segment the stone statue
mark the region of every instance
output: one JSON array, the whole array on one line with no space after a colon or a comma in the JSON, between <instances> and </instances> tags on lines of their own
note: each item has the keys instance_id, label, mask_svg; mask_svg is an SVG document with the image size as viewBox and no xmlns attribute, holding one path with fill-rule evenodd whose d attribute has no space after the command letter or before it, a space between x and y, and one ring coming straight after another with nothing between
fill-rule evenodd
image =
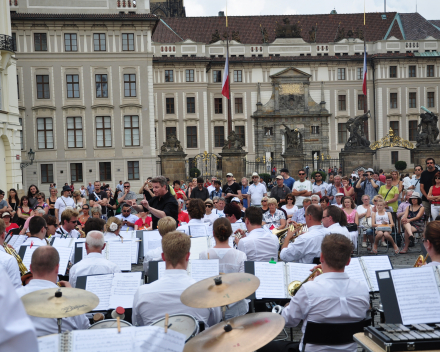
<instances>
[{"instance_id":1,"label":"stone statue","mask_svg":"<svg viewBox=\"0 0 440 352\"><path fill-rule=\"evenodd\" d=\"M365 148L370 146L370 141L366 140L366 135L364 129L364 122L368 120L371 116L369 111L364 114L349 119L346 124L349 134L349 138L345 145L344 149L356 149Z\"/></svg>"},{"instance_id":2,"label":"stone statue","mask_svg":"<svg viewBox=\"0 0 440 352\"><path fill-rule=\"evenodd\" d=\"M283 19L283 25L277 23L277 25L275 31L275 37L278 38L301 38L301 33L302 29L300 23L291 25L290 21L287 17Z\"/></svg>"},{"instance_id":3,"label":"stone statue","mask_svg":"<svg viewBox=\"0 0 440 352\"><path fill-rule=\"evenodd\" d=\"M337 42L338 42L343 39L345 38L345 29L338 26L336 37L334 41Z\"/></svg>"},{"instance_id":4,"label":"stone statue","mask_svg":"<svg viewBox=\"0 0 440 352\"><path fill-rule=\"evenodd\" d=\"M425 146L429 147L434 144L439 144L440 141L437 139L439 135L439 128L437 127L438 123L438 117L430 111L423 107L421 108L427 112L420 114L421 121L418 125L416 141L417 141L416 147Z\"/></svg>"},{"instance_id":5,"label":"stone statue","mask_svg":"<svg viewBox=\"0 0 440 352\"><path fill-rule=\"evenodd\" d=\"M242 150L243 145L244 147L244 142L241 137L238 136L235 132L236 131L233 131L229 134L228 139L225 140L223 148L222 147L223 150L227 149L232 150Z\"/></svg>"},{"instance_id":6,"label":"stone statue","mask_svg":"<svg viewBox=\"0 0 440 352\"><path fill-rule=\"evenodd\" d=\"M316 41L316 35L317 29L314 29L316 28L312 26L311 32L310 30L309 33L309 42L311 43L315 43Z\"/></svg>"},{"instance_id":7,"label":"stone statue","mask_svg":"<svg viewBox=\"0 0 440 352\"><path fill-rule=\"evenodd\" d=\"M170 134L167 138L166 140L161 147L161 152L163 153L179 151L177 152L183 152L183 149L179 141L174 134Z\"/></svg>"},{"instance_id":8,"label":"stone statue","mask_svg":"<svg viewBox=\"0 0 440 352\"><path fill-rule=\"evenodd\" d=\"M262 32L263 40L262 38L263 43L267 43L269 42L269 38L268 33L265 27L263 29L262 27Z\"/></svg>"},{"instance_id":9,"label":"stone statue","mask_svg":"<svg viewBox=\"0 0 440 352\"><path fill-rule=\"evenodd\" d=\"M284 133L286 138L286 150L291 149L299 150L302 151L302 143L301 134L297 128L293 130L292 130L287 126L285 124L281 124L285 127Z\"/></svg>"},{"instance_id":10,"label":"stone statue","mask_svg":"<svg viewBox=\"0 0 440 352\"><path fill-rule=\"evenodd\" d=\"M211 44L221 40L220 34L217 28L216 30L212 35L212 37L209 43Z\"/></svg>"},{"instance_id":11,"label":"stone statue","mask_svg":"<svg viewBox=\"0 0 440 352\"><path fill-rule=\"evenodd\" d=\"M231 34L232 40L233 40L237 42L241 42L240 38L239 31L232 31L232 36Z\"/></svg>"}]
</instances>

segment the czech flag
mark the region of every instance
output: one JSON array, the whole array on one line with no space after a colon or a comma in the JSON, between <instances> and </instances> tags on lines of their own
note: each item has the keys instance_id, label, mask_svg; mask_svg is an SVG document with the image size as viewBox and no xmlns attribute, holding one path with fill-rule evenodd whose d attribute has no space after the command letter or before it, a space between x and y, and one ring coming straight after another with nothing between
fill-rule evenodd
<instances>
[{"instance_id":1,"label":"czech flag","mask_svg":"<svg viewBox=\"0 0 440 352\"><path fill-rule=\"evenodd\" d=\"M364 56L363 73L363 86L362 88L364 96L368 95L367 94L367 59L366 46L364 46Z\"/></svg>"},{"instance_id":2,"label":"czech flag","mask_svg":"<svg viewBox=\"0 0 440 352\"><path fill-rule=\"evenodd\" d=\"M225 65L223 80L222 85L222 95L224 96L228 99L230 98L229 85L229 60L228 56L230 55L227 55Z\"/></svg>"}]
</instances>

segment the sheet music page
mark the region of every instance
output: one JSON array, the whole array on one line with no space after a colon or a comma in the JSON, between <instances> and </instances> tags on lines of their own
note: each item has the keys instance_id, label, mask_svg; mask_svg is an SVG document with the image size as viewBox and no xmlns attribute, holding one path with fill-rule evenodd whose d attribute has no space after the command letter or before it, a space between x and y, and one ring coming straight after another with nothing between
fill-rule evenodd
<instances>
[{"instance_id":1,"label":"sheet music page","mask_svg":"<svg viewBox=\"0 0 440 352\"><path fill-rule=\"evenodd\" d=\"M33 245L32 248L29 246L25 246L27 247L23 258L22 261L28 270L30 270L31 259L33 252L40 246L37 246Z\"/></svg>"},{"instance_id":2,"label":"sheet music page","mask_svg":"<svg viewBox=\"0 0 440 352\"><path fill-rule=\"evenodd\" d=\"M189 233L192 238L203 237L207 237L208 235L207 227L204 225L192 225L188 226L189 229Z\"/></svg>"},{"instance_id":3,"label":"sheet music page","mask_svg":"<svg viewBox=\"0 0 440 352\"><path fill-rule=\"evenodd\" d=\"M102 329L80 330L75 330L71 332L71 352L110 352L133 351L135 350L135 344L134 331L137 327L125 327L127 328L122 328L120 333L118 333L117 329Z\"/></svg>"},{"instance_id":4,"label":"sheet music page","mask_svg":"<svg viewBox=\"0 0 440 352\"><path fill-rule=\"evenodd\" d=\"M136 231L120 231L120 236L125 240L131 240L136 239Z\"/></svg>"},{"instance_id":5,"label":"sheet music page","mask_svg":"<svg viewBox=\"0 0 440 352\"><path fill-rule=\"evenodd\" d=\"M14 235L11 239L8 244L10 244L14 249L18 254L18 252L19 250L21 245L27 240L28 236L24 235ZM14 243L11 243L12 242Z\"/></svg>"},{"instance_id":6,"label":"sheet music page","mask_svg":"<svg viewBox=\"0 0 440 352\"><path fill-rule=\"evenodd\" d=\"M61 247L71 247L74 240L73 238L61 238L57 237L59 238L55 238L53 243L52 246L56 248Z\"/></svg>"},{"instance_id":7,"label":"sheet music page","mask_svg":"<svg viewBox=\"0 0 440 352\"><path fill-rule=\"evenodd\" d=\"M241 229L244 231L246 231L246 228L245 223L241 222L242 223L235 223L231 224L232 230L234 235L236 230Z\"/></svg>"},{"instance_id":8,"label":"sheet music page","mask_svg":"<svg viewBox=\"0 0 440 352\"><path fill-rule=\"evenodd\" d=\"M210 237L209 236L209 240L210 247L208 248L214 248L212 247L216 246L216 241L214 236ZM228 239L228 245L232 248L233 248L235 236L233 236L231 235Z\"/></svg>"},{"instance_id":9,"label":"sheet music page","mask_svg":"<svg viewBox=\"0 0 440 352\"><path fill-rule=\"evenodd\" d=\"M122 271L131 271L131 241L118 242L107 242L108 252L108 257L107 259L118 265L119 269Z\"/></svg>"},{"instance_id":10,"label":"sheet music page","mask_svg":"<svg viewBox=\"0 0 440 352\"><path fill-rule=\"evenodd\" d=\"M199 253L208 250L208 239L205 237L199 237L197 238L191 238L190 256L189 258L190 260L194 260L199 259Z\"/></svg>"},{"instance_id":11,"label":"sheet music page","mask_svg":"<svg viewBox=\"0 0 440 352\"><path fill-rule=\"evenodd\" d=\"M56 248L56 247L54 248L58 251L60 258L60 263L59 268L58 275L65 275L68 264L72 254L73 248L71 247L60 247Z\"/></svg>"},{"instance_id":12,"label":"sheet music page","mask_svg":"<svg viewBox=\"0 0 440 352\"><path fill-rule=\"evenodd\" d=\"M60 339L63 335L56 334L53 334L49 335L38 337L38 351L41 352L56 352L60 351Z\"/></svg>"},{"instance_id":13,"label":"sheet music page","mask_svg":"<svg viewBox=\"0 0 440 352\"><path fill-rule=\"evenodd\" d=\"M107 274L103 275L95 275L87 276L87 278L85 290L93 293L98 296L99 300L99 305L93 310L95 311L104 310L108 310L112 286L113 276L115 274Z\"/></svg>"},{"instance_id":14,"label":"sheet music page","mask_svg":"<svg viewBox=\"0 0 440 352\"><path fill-rule=\"evenodd\" d=\"M376 275L376 271L384 270L388 270L392 269L392 267L388 256L364 256L366 257L361 257L361 259L367 269L367 273L374 293L375 292L379 291L379 287L377 281Z\"/></svg>"},{"instance_id":15,"label":"sheet music page","mask_svg":"<svg viewBox=\"0 0 440 352\"><path fill-rule=\"evenodd\" d=\"M139 241L135 241L133 240L131 241L130 241L132 245L131 248L131 263L133 264L137 264L138 260L139 248Z\"/></svg>"},{"instance_id":16,"label":"sheet music page","mask_svg":"<svg viewBox=\"0 0 440 352\"><path fill-rule=\"evenodd\" d=\"M124 308L132 308L134 295L141 284L142 272L135 272L133 273L114 273L112 283L111 292L108 309L114 309L119 306L121 306Z\"/></svg>"},{"instance_id":17,"label":"sheet music page","mask_svg":"<svg viewBox=\"0 0 440 352\"><path fill-rule=\"evenodd\" d=\"M286 291L285 269L284 271L285 266L284 262L278 262L274 264L266 262L255 262L255 274L260 280L260 285L256 292L256 299L267 298L287 298Z\"/></svg>"},{"instance_id":18,"label":"sheet music page","mask_svg":"<svg viewBox=\"0 0 440 352\"><path fill-rule=\"evenodd\" d=\"M148 250L153 250L157 248L161 248L162 244L161 245L162 237L157 229L153 231L149 231L148 240Z\"/></svg>"},{"instance_id":19,"label":"sheet music page","mask_svg":"<svg viewBox=\"0 0 440 352\"><path fill-rule=\"evenodd\" d=\"M436 323L440 322L440 297L439 288L436 281L433 268L431 267L423 267L419 268L414 268L394 270L390 271L392 277L403 325L411 324L428 323Z\"/></svg>"},{"instance_id":20,"label":"sheet music page","mask_svg":"<svg viewBox=\"0 0 440 352\"><path fill-rule=\"evenodd\" d=\"M150 326L143 327L136 327L134 331L136 344L136 351L143 351L166 352L182 352L184 348L185 340L185 335L170 329L165 333L164 329L160 327Z\"/></svg>"},{"instance_id":21,"label":"sheet music page","mask_svg":"<svg viewBox=\"0 0 440 352\"><path fill-rule=\"evenodd\" d=\"M219 275L219 259L212 259L210 260L190 260L190 264L191 268L190 275L194 280L199 281L203 280L210 277Z\"/></svg>"},{"instance_id":22,"label":"sheet music page","mask_svg":"<svg viewBox=\"0 0 440 352\"><path fill-rule=\"evenodd\" d=\"M166 269L166 263L163 261L159 262L158 263L158 279L160 279L163 275Z\"/></svg>"},{"instance_id":23,"label":"sheet music page","mask_svg":"<svg viewBox=\"0 0 440 352\"><path fill-rule=\"evenodd\" d=\"M370 288L361 265L359 261L359 258L351 258L350 264L349 265L345 267L345 272L350 278L351 279L356 280L365 284L370 292Z\"/></svg>"},{"instance_id":24,"label":"sheet music page","mask_svg":"<svg viewBox=\"0 0 440 352\"><path fill-rule=\"evenodd\" d=\"M303 281L312 273L310 269L317 265L313 264L291 263L287 263L289 278L287 281L289 283L293 281Z\"/></svg>"}]
</instances>

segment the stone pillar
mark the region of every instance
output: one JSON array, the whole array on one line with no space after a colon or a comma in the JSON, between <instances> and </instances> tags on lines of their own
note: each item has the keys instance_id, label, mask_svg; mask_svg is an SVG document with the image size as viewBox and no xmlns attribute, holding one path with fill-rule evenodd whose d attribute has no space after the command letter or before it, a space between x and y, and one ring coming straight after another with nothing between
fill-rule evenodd
<instances>
[{"instance_id":1,"label":"stone pillar","mask_svg":"<svg viewBox=\"0 0 440 352\"><path fill-rule=\"evenodd\" d=\"M174 152L162 152L159 156L161 160L161 175L169 178L171 185L174 180L185 180L186 178L185 157L188 155L181 151L176 151Z\"/></svg>"},{"instance_id":2,"label":"stone pillar","mask_svg":"<svg viewBox=\"0 0 440 352\"><path fill-rule=\"evenodd\" d=\"M304 89L304 113L308 113L309 111L309 87L310 83L309 82L305 82L303 83Z\"/></svg>"},{"instance_id":3,"label":"stone pillar","mask_svg":"<svg viewBox=\"0 0 440 352\"><path fill-rule=\"evenodd\" d=\"M412 151L414 158L414 165L422 165L422 166L425 171L426 167L425 160L429 157L433 158L436 162L437 165L440 164L440 150L439 146L435 146L433 145L430 147L424 146L413 149Z\"/></svg>"},{"instance_id":4,"label":"stone pillar","mask_svg":"<svg viewBox=\"0 0 440 352\"><path fill-rule=\"evenodd\" d=\"M339 153L339 157L340 165L342 168L342 175L350 175L354 169L361 166L365 167L369 167L373 168L374 156L376 152L372 150L366 148L366 150L359 149L355 150L346 150L348 151L343 150Z\"/></svg>"},{"instance_id":5,"label":"stone pillar","mask_svg":"<svg viewBox=\"0 0 440 352\"><path fill-rule=\"evenodd\" d=\"M245 177L246 169L246 160L245 158L248 153L243 150L229 150L223 149L223 152L219 154L222 158L222 179L226 180L226 173L232 173L236 179L236 182L240 183L242 177Z\"/></svg>"},{"instance_id":6,"label":"stone pillar","mask_svg":"<svg viewBox=\"0 0 440 352\"><path fill-rule=\"evenodd\" d=\"M274 106L275 113L279 113L279 85L278 83L274 83L274 99L275 97Z\"/></svg>"},{"instance_id":7,"label":"stone pillar","mask_svg":"<svg viewBox=\"0 0 440 352\"><path fill-rule=\"evenodd\" d=\"M305 167L304 163L304 159L305 155L300 153L293 153L285 152L285 153L281 155L284 159L285 165L286 167L289 171L290 176L297 178L298 172L299 170L304 168Z\"/></svg>"}]
</instances>

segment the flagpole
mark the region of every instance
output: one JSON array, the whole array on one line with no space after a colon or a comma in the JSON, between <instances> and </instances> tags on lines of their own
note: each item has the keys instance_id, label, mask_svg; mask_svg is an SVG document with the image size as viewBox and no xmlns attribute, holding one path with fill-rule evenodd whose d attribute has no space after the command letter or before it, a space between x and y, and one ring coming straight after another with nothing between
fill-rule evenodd
<instances>
[{"instance_id":1,"label":"flagpole","mask_svg":"<svg viewBox=\"0 0 440 352\"><path fill-rule=\"evenodd\" d=\"M229 78L228 81L228 90L229 94L228 101L228 136L231 134L232 130L231 108L231 96L230 83L231 79L229 65L228 63L228 73L227 73ZM227 0L226 1L226 18L227 38L227 58L229 64L229 31L227 15Z\"/></svg>"}]
</instances>

